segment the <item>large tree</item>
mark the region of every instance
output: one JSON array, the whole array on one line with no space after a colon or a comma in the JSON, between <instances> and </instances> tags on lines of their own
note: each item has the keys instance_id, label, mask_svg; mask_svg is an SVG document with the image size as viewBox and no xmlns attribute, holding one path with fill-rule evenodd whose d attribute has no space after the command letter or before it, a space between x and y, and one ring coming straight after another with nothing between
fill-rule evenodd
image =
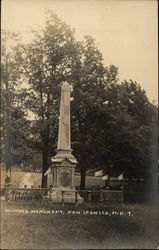
<instances>
[{"instance_id":1,"label":"large tree","mask_svg":"<svg viewBox=\"0 0 159 250\"><path fill-rule=\"evenodd\" d=\"M135 130L135 134L133 136L133 140L130 146L129 156L131 160L131 163L129 167L127 165L127 173L136 177L139 178L141 177L145 179L146 186L149 191L153 191L155 187L154 188L154 183L156 183L155 177L156 173L157 159L157 107L151 103L146 96L146 92L142 89L140 85L131 80L129 81L124 81L121 86L121 97L120 99L123 104L126 105L128 114L132 117L135 124L135 128L131 131L134 132Z\"/></svg>"},{"instance_id":2,"label":"large tree","mask_svg":"<svg viewBox=\"0 0 159 250\"><path fill-rule=\"evenodd\" d=\"M8 32L4 30L2 32L2 43L1 66L1 136L2 134L1 143L1 153L2 161L4 161L6 166L6 171L10 170L11 172L11 167L14 162L18 162L16 158L20 158L22 151L25 146L24 142L28 132L29 123L26 118L25 110L23 104L23 100L24 96L22 94L20 90L23 79L22 80L22 75L21 66L18 60L16 60L16 46L18 42L19 38L18 34Z\"/></svg>"},{"instance_id":3,"label":"large tree","mask_svg":"<svg viewBox=\"0 0 159 250\"><path fill-rule=\"evenodd\" d=\"M71 70L77 51L77 47L75 44L74 31L57 17L51 10L47 12L45 27L34 32L34 38L32 42L26 45L19 47L19 60L22 62L26 80L28 84L28 95L26 104L26 108L32 112L35 116L32 122L32 133L34 137L34 146L42 152L42 187L46 187L47 183L47 176L44 175L49 166L50 157L55 150L57 139L57 131L59 111L60 90L61 82L64 81L70 81L70 76Z\"/></svg>"},{"instance_id":4,"label":"large tree","mask_svg":"<svg viewBox=\"0 0 159 250\"><path fill-rule=\"evenodd\" d=\"M132 178L144 178L147 191L152 191L155 189L156 181L156 174L157 170L155 166L157 166L157 107L149 102L145 92L140 85L131 80L129 81L125 81L121 84L111 84L107 87L105 107L103 109L103 119L101 119L101 129L104 129L102 144L103 151L99 154L103 160L103 170L113 176L118 175L123 172L125 176L131 181Z\"/></svg>"},{"instance_id":5,"label":"large tree","mask_svg":"<svg viewBox=\"0 0 159 250\"><path fill-rule=\"evenodd\" d=\"M94 168L101 167L101 155L102 151L106 152L106 148L103 144L103 137L105 130L101 126L103 119L103 104L105 100L105 95L107 87L112 83L117 81L117 68L114 66L107 67L109 68L104 67L102 55L98 49L93 38L87 35L81 45L81 51L80 49L81 56L77 65L76 70L74 73L74 79L73 90L72 95L73 99L71 107L72 107L72 138L74 145L75 153L79 162L79 166L81 171L81 178L80 189L85 189L85 184L86 170L90 168ZM104 146L104 150L102 147Z\"/></svg>"}]
</instances>

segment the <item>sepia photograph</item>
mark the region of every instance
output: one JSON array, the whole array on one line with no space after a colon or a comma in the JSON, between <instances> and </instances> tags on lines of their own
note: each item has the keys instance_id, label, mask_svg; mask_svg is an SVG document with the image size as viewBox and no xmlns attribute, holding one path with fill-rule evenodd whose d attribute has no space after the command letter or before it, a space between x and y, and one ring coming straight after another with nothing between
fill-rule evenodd
<instances>
[{"instance_id":1,"label":"sepia photograph","mask_svg":"<svg viewBox=\"0 0 159 250\"><path fill-rule=\"evenodd\" d=\"M11 250L96 249L159 249L159 171L158 148L158 14L158 5L157 0L32 0L1 0L1 157L0 168L1 178L0 187L1 209L1 241L0 249L5 250Z\"/></svg>"}]
</instances>

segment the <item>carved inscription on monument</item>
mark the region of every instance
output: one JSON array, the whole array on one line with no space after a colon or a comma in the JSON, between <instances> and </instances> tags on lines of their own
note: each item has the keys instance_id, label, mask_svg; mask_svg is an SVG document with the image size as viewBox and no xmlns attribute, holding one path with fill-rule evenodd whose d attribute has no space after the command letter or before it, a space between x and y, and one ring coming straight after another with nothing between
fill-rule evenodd
<instances>
[{"instance_id":1,"label":"carved inscription on monument","mask_svg":"<svg viewBox=\"0 0 159 250\"><path fill-rule=\"evenodd\" d=\"M70 174L69 172L62 172L60 175L60 182L63 187L67 187L70 186L71 181Z\"/></svg>"}]
</instances>

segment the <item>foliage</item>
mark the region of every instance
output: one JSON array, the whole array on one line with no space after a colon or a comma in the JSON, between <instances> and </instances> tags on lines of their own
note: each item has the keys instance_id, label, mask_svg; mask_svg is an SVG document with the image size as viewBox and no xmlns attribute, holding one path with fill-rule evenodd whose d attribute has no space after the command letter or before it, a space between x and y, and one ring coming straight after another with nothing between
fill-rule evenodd
<instances>
[{"instance_id":1,"label":"foliage","mask_svg":"<svg viewBox=\"0 0 159 250\"><path fill-rule=\"evenodd\" d=\"M47 184L47 177L44 175L49 166L50 156L55 152L57 139L57 132L59 112L60 88L62 80L70 80L71 68L74 63L75 54L77 53L75 44L74 31L70 29L70 27L60 20L56 15L49 11L47 14L46 24L44 28L38 31L34 31L34 38L32 42L26 45L21 45L17 54L19 61L23 62L23 68L26 79L28 83L27 96L25 104L27 109L35 115L35 118L32 122L31 130L33 137L33 142L34 148L41 151L43 159L42 165L42 185L44 188Z\"/></svg>"},{"instance_id":2,"label":"foliage","mask_svg":"<svg viewBox=\"0 0 159 250\"><path fill-rule=\"evenodd\" d=\"M1 68L1 134L2 138L1 143L1 151L2 161L4 161L6 166L6 170L11 169L11 165L18 162L20 160L21 156L25 149L25 143L28 132L29 124L25 116L25 112L24 108L22 104L22 96L19 89L22 84L22 79L21 68L20 64L16 59L16 45L19 39L18 34L7 32L3 30L2 33L2 45Z\"/></svg>"},{"instance_id":3,"label":"foliage","mask_svg":"<svg viewBox=\"0 0 159 250\"><path fill-rule=\"evenodd\" d=\"M119 159L118 166L122 165L121 170L125 172L126 175L130 175L136 177L143 177L146 172L146 169L150 168L154 157L153 158L152 152L156 149L153 149L155 143L152 141L156 133L157 115L157 111L156 107L151 104L146 96L146 94L137 83L130 80L130 82L124 81L121 85L111 86L110 93L115 93L114 96L110 96L110 101L108 105L111 109L110 113L113 114L115 111L115 116L118 118L115 123L116 128L111 127L115 132L114 138L116 137L115 143L115 147L113 147L113 157L115 157L114 150L116 147L116 151L119 155Z\"/></svg>"}]
</instances>

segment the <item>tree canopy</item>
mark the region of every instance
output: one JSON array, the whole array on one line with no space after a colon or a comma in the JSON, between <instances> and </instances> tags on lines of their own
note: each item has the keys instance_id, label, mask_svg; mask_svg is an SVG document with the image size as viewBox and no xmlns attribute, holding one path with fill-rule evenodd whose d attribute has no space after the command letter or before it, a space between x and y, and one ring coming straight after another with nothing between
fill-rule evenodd
<instances>
[{"instance_id":1,"label":"tree canopy","mask_svg":"<svg viewBox=\"0 0 159 250\"><path fill-rule=\"evenodd\" d=\"M6 165L6 170L8 171L13 163L18 162L25 150L25 146L24 141L26 141L29 132L28 127L29 129L29 122L26 117L26 111L23 105L23 95L21 91L22 79L21 65L16 59L16 45L19 40L18 34L7 32L3 30L2 33L2 43L1 66L1 153L2 161L5 161Z\"/></svg>"}]
</instances>

